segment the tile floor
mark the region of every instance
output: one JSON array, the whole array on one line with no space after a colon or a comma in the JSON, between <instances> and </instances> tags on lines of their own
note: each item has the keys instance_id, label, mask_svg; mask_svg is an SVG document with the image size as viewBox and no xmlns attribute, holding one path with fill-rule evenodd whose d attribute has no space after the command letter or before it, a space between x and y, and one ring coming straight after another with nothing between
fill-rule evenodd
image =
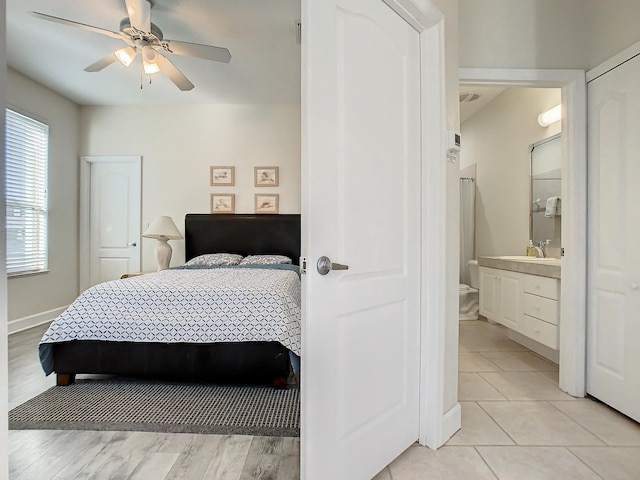
<instances>
[{"instance_id":1,"label":"tile floor","mask_svg":"<svg viewBox=\"0 0 640 480\"><path fill-rule=\"evenodd\" d=\"M444 447L435 451L416 445L408 449L378 475L374 480L479 480L483 479L500 480L640 480L640 425L606 406L588 399L576 399L558 389L558 367L508 339L505 327L479 320L460 322L459 373L459 397L462 407L462 429L455 434Z\"/></svg>"},{"instance_id":2,"label":"tile floor","mask_svg":"<svg viewBox=\"0 0 640 480\"><path fill-rule=\"evenodd\" d=\"M459 396L462 407L462 429L443 447L436 451L417 445L410 447L378 475L374 480L483 480L572 480L640 480L640 425L603 405L587 399L576 399L559 390L557 367L508 339L505 328L479 320L460 323ZM226 474L200 475L196 464L211 462L212 452L195 447L203 442L224 441L225 450L236 448L236 437L217 439L212 436L189 436L189 448L181 453L188 461L188 472L184 471L174 449L170 449L171 458L156 454L162 445L175 443L173 436L164 434L115 433L118 441L103 438L106 432L84 432L74 435L87 452L87 466L79 455L75 455L72 462L65 462L68 456L60 455L54 447L58 445L69 446L69 432L10 431L13 455L27 455L27 460L14 458L13 465L28 465L23 475L16 472L11 478L103 478L104 473L93 475L91 469L101 465L88 445L108 443L101 455L132 456L129 447L124 454L117 445L126 439L137 444L136 454L150 463L140 463L145 468L153 466L155 474L139 476L134 478L213 478L238 479L275 478L290 480L300 478L297 467L299 459L297 443L288 455L264 455L264 448L249 437L258 455L249 455L249 449L240 460L225 462ZM34 330L10 337L10 405L16 405L49 387L53 380L43 377L34 348L42 332ZM56 459L67 468L83 470L79 477L66 477L53 468L52 459ZM175 460L175 466L166 476L156 472ZM254 463L258 457L274 468L256 467ZM139 439L141 435L152 439L152 449ZM39 467L48 474L30 475ZM132 463L117 461L118 466ZM93 434L99 437L86 439Z\"/></svg>"}]
</instances>

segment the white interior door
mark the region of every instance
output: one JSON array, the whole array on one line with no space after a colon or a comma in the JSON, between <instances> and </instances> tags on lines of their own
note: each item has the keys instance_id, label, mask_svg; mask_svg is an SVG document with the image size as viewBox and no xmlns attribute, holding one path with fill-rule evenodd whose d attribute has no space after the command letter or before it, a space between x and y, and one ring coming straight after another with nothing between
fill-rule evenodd
<instances>
[{"instance_id":1,"label":"white interior door","mask_svg":"<svg viewBox=\"0 0 640 480\"><path fill-rule=\"evenodd\" d=\"M303 404L302 431L302 470L304 479L369 479L418 439L420 275L420 35L382 1L362 0L312 1L303 4L305 36L303 40L303 254L307 260L307 273L303 277L304 311L302 381ZM347 266L349 270L333 270L322 276L316 266L322 255Z\"/></svg>"},{"instance_id":2,"label":"white interior door","mask_svg":"<svg viewBox=\"0 0 640 480\"><path fill-rule=\"evenodd\" d=\"M589 150L588 297L587 344L587 392L625 414L640 422L640 347L640 249L637 244L640 233L640 189L638 183L640 175L640 92L637 87L640 76L640 55L590 82L588 86Z\"/></svg>"},{"instance_id":3,"label":"white interior door","mask_svg":"<svg viewBox=\"0 0 640 480\"><path fill-rule=\"evenodd\" d=\"M139 272L140 268L141 200L141 157L82 157L88 164L88 193L89 211L88 226L89 286L102 282L119 278L125 273Z\"/></svg>"}]
</instances>

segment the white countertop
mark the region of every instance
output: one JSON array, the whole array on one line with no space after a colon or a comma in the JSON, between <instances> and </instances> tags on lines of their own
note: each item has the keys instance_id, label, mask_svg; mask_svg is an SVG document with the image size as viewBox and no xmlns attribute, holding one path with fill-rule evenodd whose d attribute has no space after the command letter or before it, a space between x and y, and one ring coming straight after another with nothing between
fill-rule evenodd
<instances>
[{"instance_id":1,"label":"white countertop","mask_svg":"<svg viewBox=\"0 0 640 480\"><path fill-rule=\"evenodd\" d=\"M494 268L547 277L561 279L561 259L551 258L540 258L521 256L498 256L496 257L482 256L478 258L479 266Z\"/></svg>"}]
</instances>

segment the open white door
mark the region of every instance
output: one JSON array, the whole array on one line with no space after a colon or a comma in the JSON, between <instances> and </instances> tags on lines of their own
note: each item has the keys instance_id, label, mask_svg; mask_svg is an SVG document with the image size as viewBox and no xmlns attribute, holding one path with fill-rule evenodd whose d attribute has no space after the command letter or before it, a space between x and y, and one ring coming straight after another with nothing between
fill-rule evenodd
<instances>
[{"instance_id":1,"label":"open white door","mask_svg":"<svg viewBox=\"0 0 640 480\"><path fill-rule=\"evenodd\" d=\"M314 0L303 4L304 15L303 60L303 254L307 259L303 285L304 316L302 386L304 410L302 420L302 476L305 480L370 479L418 438L419 419L420 307L420 200L421 196L420 95L420 35L381 0ZM334 269L324 275L319 272L318 262L324 255L334 262ZM349 270L337 270L335 263L346 264Z\"/></svg>"}]
</instances>

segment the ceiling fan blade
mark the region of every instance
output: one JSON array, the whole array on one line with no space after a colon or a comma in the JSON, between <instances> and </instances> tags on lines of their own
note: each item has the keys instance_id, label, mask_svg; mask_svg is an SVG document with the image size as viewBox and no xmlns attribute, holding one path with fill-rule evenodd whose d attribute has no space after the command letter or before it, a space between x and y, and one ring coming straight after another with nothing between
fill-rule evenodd
<instances>
[{"instance_id":1,"label":"ceiling fan blade","mask_svg":"<svg viewBox=\"0 0 640 480\"><path fill-rule=\"evenodd\" d=\"M41 19L61 24L80 28L104 35L114 38L121 39L123 38L120 33L111 31L97 27L73 21L49 15L38 12L29 12L34 16Z\"/></svg>"},{"instance_id":2,"label":"ceiling fan blade","mask_svg":"<svg viewBox=\"0 0 640 480\"><path fill-rule=\"evenodd\" d=\"M221 47L212 46L186 42L173 40L167 40L162 42L165 50L171 53L178 55L193 57L220 62L229 63L231 55L228 49Z\"/></svg>"},{"instance_id":3,"label":"ceiling fan blade","mask_svg":"<svg viewBox=\"0 0 640 480\"><path fill-rule=\"evenodd\" d=\"M147 33L151 31L151 24L150 15L151 5L148 0L125 0L128 15L131 26L140 31Z\"/></svg>"},{"instance_id":4,"label":"ceiling fan blade","mask_svg":"<svg viewBox=\"0 0 640 480\"><path fill-rule=\"evenodd\" d=\"M161 72L167 76L180 90L185 91L193 90L194 86L185 75L164 56L161 54L156 55L156 62Z\"/></svg>"},{"instance_id":5,"label":"ceiling fan blade","mask_svg":"<svg viewBox=\"0 0 640 480\"><path fill-rule=\"evenodd\" d=\"M111 64L117 60L115 52L113 52L108 55L95 62L84 69L87 72L97 72L103 69Z\"/></svg>"}]
</instances>

